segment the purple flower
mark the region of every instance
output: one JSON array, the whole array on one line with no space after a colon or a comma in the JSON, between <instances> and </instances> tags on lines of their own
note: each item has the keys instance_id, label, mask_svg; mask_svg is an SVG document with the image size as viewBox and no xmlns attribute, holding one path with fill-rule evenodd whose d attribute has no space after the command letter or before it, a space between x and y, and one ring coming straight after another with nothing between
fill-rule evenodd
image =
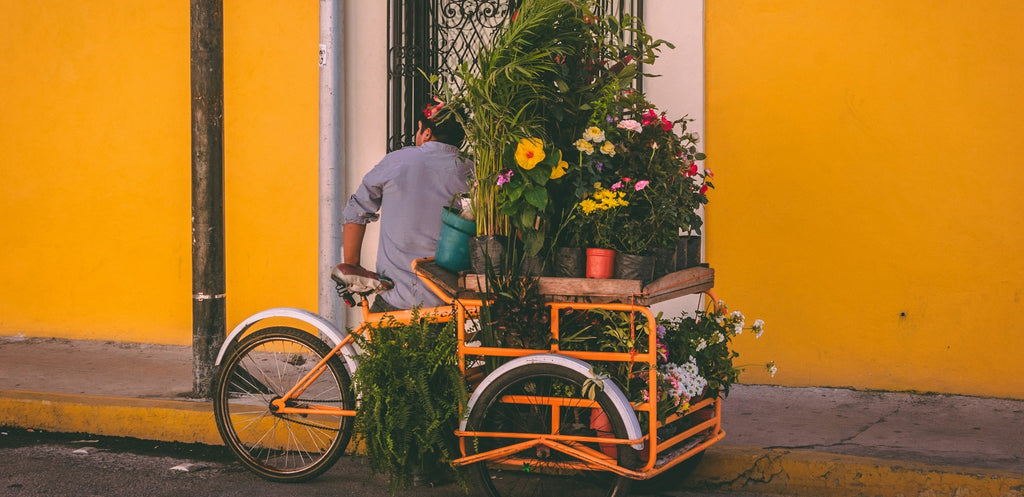
<instances>
[{"instance_id":1,"label":"purple flower","mask_svg":"<svg viewBox=\"0 0 1024 497\"><path fill-rule=\"evenodd\" d=\"M603 168L603 162L599 162L596 164L596 168L598 172L601 172Z\"/></svg>"},{"instance_id":2,"label":"purple flower","mask_svg":"<svg viewBox=\"0 0 1024 497\"><path fill-rule=\"evenodd\" d=\"M514 173L511 169L505 168L499 175L497 181L497 186L501 186L509 182Z\"/></svg>"}]
</instances>

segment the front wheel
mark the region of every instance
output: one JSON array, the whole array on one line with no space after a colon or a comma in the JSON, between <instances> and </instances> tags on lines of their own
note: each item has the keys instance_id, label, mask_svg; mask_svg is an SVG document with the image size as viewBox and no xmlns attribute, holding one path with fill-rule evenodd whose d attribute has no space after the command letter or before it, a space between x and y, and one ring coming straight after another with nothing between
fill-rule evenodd
<instances>
[{"instance_id":1,"label":"front wheel","mask_svg":"<svg viewBox=\"0 0 1024 497\"><path fill-rule=\"evenodd\" d=\"M613 436L620 439L627 438L625 422L606 393L599 388L594 389L594 400L589 399L585 385L588 379L582 374L554 364L529 364L513 369L487 386L473 406L467 421L467 431L493 432L508 436L482 436L466 441L467 453L475 454L502 448L544 435L561 435L583 437ZM579 459L551 447L537 445L527 449L473 464L470 468L482 490L492 497L543 496L573 497L578 496L618 497L627 495L632 480L586 465ZM566 440L565 444L598 458L608 457L625 467L635 467L636 453L630 446Z\"/></svg>"},{"instance_id":2,"label":"front wheel","mask_svg":"<svg viewBox=\"0 0 1024 497\"><path fill-rule=\"evenodd\" d=\"M302 330L284 327L276 327L257 331L241 340L222 364L214 389L214 410L217 426L223 440L243 465L265 479L280 482L300 482L315 478L330 468L342 454L352 434L352 418L338 415L280 414L271 409L271 401L283 396L331 352L330 348L316 337ZM335 354L326 363L327 367L296 400L296 405L354 409L354 399L349 375L340 358Z\"/></svg>"}]
</instances>

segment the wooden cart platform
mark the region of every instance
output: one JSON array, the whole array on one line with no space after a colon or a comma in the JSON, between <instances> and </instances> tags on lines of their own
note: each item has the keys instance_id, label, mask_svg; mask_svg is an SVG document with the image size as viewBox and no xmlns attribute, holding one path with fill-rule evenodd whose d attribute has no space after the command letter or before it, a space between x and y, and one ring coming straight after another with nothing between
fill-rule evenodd
<instances>
[{"instance_id":1,"label":"wooden cart platform","mask_svg":"<svg viewBox=\"0 0 1024 497\"><path fill-rule=\"evenodd\" d=\"M668 274L646 284L640 280L539 277L540 293L552 301L601 303L618 302L648 305L673 299L682 296L710 290L714 285L714 269L704 266L697 266ZM479 298L486 289L486 278L481 274L452 272L440 266L432 258L418 260L416 266L421 275L437 285L452 298Z\"/></svg>"}]
</instances>

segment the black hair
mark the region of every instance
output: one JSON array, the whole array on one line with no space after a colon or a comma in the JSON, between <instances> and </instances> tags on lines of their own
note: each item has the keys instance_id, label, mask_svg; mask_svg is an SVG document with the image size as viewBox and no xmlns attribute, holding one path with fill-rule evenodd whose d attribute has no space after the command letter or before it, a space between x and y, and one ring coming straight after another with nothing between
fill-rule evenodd
<instances>
[{"instance_id":1,"label":"black hair","mask_svg":"<svg viewBox=\"0 0 1024 497\"><path fill-rule=\"evenodd\" d=\"M433 136L437 141L458 147L461 147L465 137L465 131L457 118L450 112L441 111L440 113L434 112L429 119L422 113L417 116L417 123L422 125L424 129L430 129Z\"/></svg>"}]
</instances>

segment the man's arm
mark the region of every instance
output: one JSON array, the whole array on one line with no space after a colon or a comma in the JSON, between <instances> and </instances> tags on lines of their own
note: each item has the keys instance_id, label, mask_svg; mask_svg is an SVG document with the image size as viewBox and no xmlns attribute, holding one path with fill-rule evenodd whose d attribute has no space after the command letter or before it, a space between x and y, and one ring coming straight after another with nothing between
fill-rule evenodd
<instances>
[{"instance_id":1,"label":"man's arm","mask_svg":"<svg viewBox=\"0 0 1024 497\"><path fill-rule=\"evenodd\" d=\"M343 228L343 262L349 264L356 266L360 266L361 252L361 248L366 228L365 224L353 223L346 223Z\"/></svg>"}]
</instances>

